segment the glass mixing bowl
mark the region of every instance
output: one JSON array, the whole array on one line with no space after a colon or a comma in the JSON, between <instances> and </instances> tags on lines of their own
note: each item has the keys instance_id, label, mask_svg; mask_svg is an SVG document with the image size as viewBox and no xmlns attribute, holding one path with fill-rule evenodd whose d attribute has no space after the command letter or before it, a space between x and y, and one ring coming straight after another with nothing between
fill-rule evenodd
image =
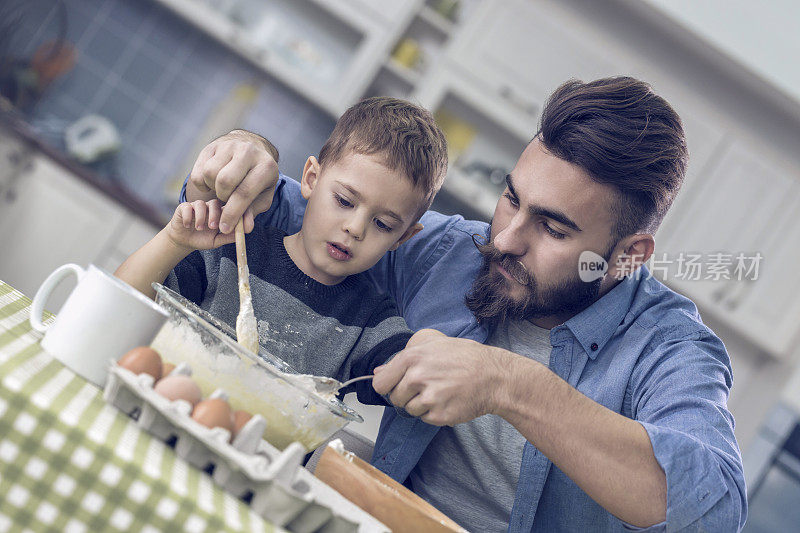
<instances>
[{"instance_id":1,"label":"glass mixing bowl","mask_svg":"<svg viewBox=\"0 0 800 533\"><path fill-rule=\"evenodd\" d=\"M236 343L234 329L162 284L152 283L156 293L156 302L169 313L169 318L150 346L165 360L174 364L185 362L192 367L192 376L206 397L219 387L229 393L229 402L234 410L240 409L263 416L267 422L264 438L273 445L282 450L293 441L298 441L310 451L317 447L350 421L364 421L360 415L335 398L326 398L293 382L287 374L298 375L287 363L262 349L257 356Z\"/></svg>"}]
</instances>

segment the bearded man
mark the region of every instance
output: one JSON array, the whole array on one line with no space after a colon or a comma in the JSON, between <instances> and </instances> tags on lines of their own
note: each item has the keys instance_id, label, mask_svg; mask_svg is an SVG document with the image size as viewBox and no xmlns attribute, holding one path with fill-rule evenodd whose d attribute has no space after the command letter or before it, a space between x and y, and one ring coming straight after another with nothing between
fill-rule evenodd
<instances>
[{"instance_id":1,"label":"bearded man","mask_svg":"<svg viewBox=\"0 0 800 533\"><path fill-rule=\"evenodd\" d=\"M426 229L369 271L376 285L393 296L410 327L417 332L406 348L378 370L372 385L398 408L385 411L372 462L470 530L481 531L693 530L734 532L743 526L747 509L742 463L727 402L732 382L730 360L722 341L703 324L693 303L652 278L644 264L654 251L654 234L683 182L688 156L681 120L668 103L643 82L626 76L588 82L570 81L555 90L543 110L539 129L506 179L507 186L497 204L491 225L428 211L421 220ZM226 203L219 231L228 232L246 209L259 214L255 223L276 225L291 233L299 229L304 205L296 182L278 173L264 138L238 130L211 143L201 154L185 186L188 200L219 198ZM607 264L592 277L580 269L587 256Z\"/></svg>"}]
</instances>

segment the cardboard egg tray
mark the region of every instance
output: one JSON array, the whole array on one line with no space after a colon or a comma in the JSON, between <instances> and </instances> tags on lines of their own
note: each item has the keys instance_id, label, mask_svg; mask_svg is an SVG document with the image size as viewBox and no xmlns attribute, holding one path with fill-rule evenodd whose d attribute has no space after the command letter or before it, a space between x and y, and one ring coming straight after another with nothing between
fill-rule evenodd
<instances>
[{"instance_id":1,"label":"cardboard egg tray","mask_svg":"<svg viewBox=\"0 0 800 533\"><path fill-rule=\"evenodd\" d=\"M261 415L254 415L230 444L231 433L223 428L207 428L191 418L191 404L183 400L170 401L153 391L154 379L148 374L137 375L112 363L103 395L106 401L137 420L138 425L161 440L174 445L177 454L192 465L211 473L213 480L231 494L250 503L255 512L274 524L296 533L389 532L387 527L317 478L301 465L307 451L300 443L294 442L281 452L262 438L267 424ZM191 376L191 368L183 362L171 372ZM209 397L227 399L227 393L218 389Z\"/></svg>"}]
</instances>

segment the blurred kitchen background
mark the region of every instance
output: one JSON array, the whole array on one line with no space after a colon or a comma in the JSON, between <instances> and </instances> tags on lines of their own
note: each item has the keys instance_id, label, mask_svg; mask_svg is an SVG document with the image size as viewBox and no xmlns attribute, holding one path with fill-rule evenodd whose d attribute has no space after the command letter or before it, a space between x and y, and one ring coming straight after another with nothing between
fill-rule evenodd
<instances>
[{"instance_id":1,"label":"blurred kitchen background","mask_svg":"<svg viewBox=\"0 0 800 533\"><path fill-rule=\"evenodd\" d=\"M735 382L730 400L744 457L751 505L747 531L800 530L800 348L800 275L800 149L800 5L790 0L419 0L3 0L0 13L0 278L31 296L47 274L65 262L94 263L111 270L159 229L172 214L181 184L200 149L212 139L237 127L259 132L280 148L282 172L298 177L307 155L317 154L340 113L363 96L383 94L409 98L431 109L448 137L451 160L449 177L433 208L488 221L503 185L503 178L534 133L545 96L566 79L626 74L643 78L672 103L684 119L692 157L685 186L659 233L654 271L670 286L694 299L707 322L724 340L732 358ZM361 431L374 437L377 414Z\"/></svg>"}]
</instances>

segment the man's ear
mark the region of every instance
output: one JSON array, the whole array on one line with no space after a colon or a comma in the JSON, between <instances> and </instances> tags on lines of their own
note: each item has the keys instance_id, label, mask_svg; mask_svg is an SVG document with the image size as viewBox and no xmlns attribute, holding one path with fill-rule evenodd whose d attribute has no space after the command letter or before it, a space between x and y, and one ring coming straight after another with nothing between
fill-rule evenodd
<instances>
[{"instance_id":1,"label":"man's ear","mask_svg":"<svg viewBox=\"0 0 800 533\"><path fill-rule=\"evenodd\" d=\"M633 272L641 266L650 258L653 253L655 245L655 241L653 236L649 234L635 234L622 239L617 245L610 259L609 269L607 275L615 279L619 279Z\"/></svg>"},{"instance_id":2,"label":"man's ear","mask_svg":"<svg viewBox=\"0 0 800 533\"><path fill-rule=\"evenodd\" d=\"M388 251L395 251L399 246L421 231L424 227L421 223L417 223L409 227L406 231L400 238Z\"/></svg>"},{"instance_id":3,"label":"man's ear","mask_svg":"<svg viewBox=\"0 0 800 533\"><path fill-rule=\"evenodd\" d=\"M308 200L312 191L316 185L320 172L320 166L318 160L313 156L309 156L304 166L303 173L301 180L301 193L304 199Z\"/></svg>"}]
</instances>

